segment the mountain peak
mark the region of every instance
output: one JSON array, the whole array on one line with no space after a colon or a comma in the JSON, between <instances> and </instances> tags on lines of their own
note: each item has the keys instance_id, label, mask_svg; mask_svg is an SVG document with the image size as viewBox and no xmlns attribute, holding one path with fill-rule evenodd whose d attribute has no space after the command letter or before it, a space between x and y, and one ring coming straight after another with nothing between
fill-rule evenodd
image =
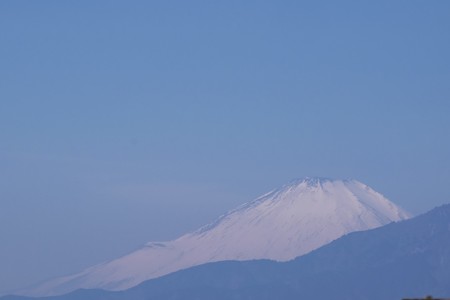
<instances>
[{"instance_id":1,"label":"mountain peak","mask_svg":"<svg viewBox=\"0 0 450 300\"><path fill-rule=\"evenodd\" d=\"M322 183L334 181L336 179L333 179L325 177L303 177L305 178L300 178L292 180L291 183L296 185L305 184L309 186L317 186L318 184L322 184Z\"/></svg>"},{"instance_id":2,"label":"mountain peak","mask_svg":"<svg viewBox=\"0 0 450 300\"><path fill-rule=\"evenodd\" d=\"M337 179L326 177L302 177L304 178L299 178L292 180L278 189L279 190L283 189L298 188L320 188L324 186L322 185L329 184L358 184L364 187L368 186L354 179Z\"/></svg>"}]
</instances>

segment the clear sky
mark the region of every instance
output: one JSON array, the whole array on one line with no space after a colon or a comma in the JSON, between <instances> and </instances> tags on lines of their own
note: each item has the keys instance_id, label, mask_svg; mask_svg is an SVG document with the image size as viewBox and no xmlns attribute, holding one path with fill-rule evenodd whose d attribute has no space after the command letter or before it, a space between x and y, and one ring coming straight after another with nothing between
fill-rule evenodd
<instances>
[{"instance_id":1,"label":"clear sky","mask_svg":"<svg viewBox=\"0 0 450 300\"><path fill-rule=\"evenodd\" d=\"M450 1L138 1L67 1L63 0L43 1L2 0L0 4L0 294L54 276L67 274L126 253L151 240L168 240L208 222L222 213L294 178L309 176L358 179L416 215L450 200Z\"/></svg>"}]
</instances>

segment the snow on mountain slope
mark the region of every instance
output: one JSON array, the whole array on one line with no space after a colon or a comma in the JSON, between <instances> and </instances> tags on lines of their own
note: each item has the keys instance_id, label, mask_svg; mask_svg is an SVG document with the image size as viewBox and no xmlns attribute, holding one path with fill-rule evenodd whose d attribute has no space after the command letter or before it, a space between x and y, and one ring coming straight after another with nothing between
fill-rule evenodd
<instances>
[{"instance_id":1,"label":"snow on mountain slope","mask_svg":"<svg viewBox=\"0 0 450 300\"><path fill-rule=\"evenodd\" d=\"M170 242L150 242L140 249L118 259L89 268L77 274L52 280L22 294L37 296L62 294L81 288L99 288L109 290L125 290L146 280L162 276L178 270L205 263L226 260L270 259L280 261L287 261L316 249L350 232L370 229L408 218L409 214L367 186L355 180L336 180L317 178L306 178L289 183L239 207L222 216L218 220L195 231Z\"/></svg>"}]
</instances>

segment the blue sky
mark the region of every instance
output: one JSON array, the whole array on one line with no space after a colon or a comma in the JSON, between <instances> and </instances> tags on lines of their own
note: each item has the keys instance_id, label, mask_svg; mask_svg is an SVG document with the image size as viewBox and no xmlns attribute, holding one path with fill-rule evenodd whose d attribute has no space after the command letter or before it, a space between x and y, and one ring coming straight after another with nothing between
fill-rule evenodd
<instances>
[{"instance_id":1,"label":"blue sky","mask_svg":"<svg viewBox=\"0 0 450 300\"><path fill-rule=\"evenodd\" d=\"M31 1L5 0L0 2L0 169L0 294L57 275L66 274L125 253L148 241L169 239L212 220L223 212L294 178L309 176L357 179L369 185L409 211L417 214L449 201L450 163L450 2L446 1L320 1Z\"/></svg>"}]
</instances>

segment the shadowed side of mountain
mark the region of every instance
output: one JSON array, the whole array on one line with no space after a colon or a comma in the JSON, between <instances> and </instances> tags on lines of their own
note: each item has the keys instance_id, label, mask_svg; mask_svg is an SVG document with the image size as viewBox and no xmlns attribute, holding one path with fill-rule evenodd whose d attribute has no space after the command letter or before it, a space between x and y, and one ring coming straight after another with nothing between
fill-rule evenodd
<instances>
[{"instance_id":1,"label":"shadowed side of mountain","mask_svg":"<svg viewBox=\"0 0 450 300\"><path fill-rule=\"evenodd\" d=\"M401 299L407 297L418 297L427 295L450 296L450 205L444 205L416 218L369 231L349 234L305 256L286 264L288 276L292 280L287 284L299 293L314 292L320 298L332 291L333 299L346 299L346 297L365 299ZM326 292L320 286L327 286Z\"/></svg>"}]
</instances>

